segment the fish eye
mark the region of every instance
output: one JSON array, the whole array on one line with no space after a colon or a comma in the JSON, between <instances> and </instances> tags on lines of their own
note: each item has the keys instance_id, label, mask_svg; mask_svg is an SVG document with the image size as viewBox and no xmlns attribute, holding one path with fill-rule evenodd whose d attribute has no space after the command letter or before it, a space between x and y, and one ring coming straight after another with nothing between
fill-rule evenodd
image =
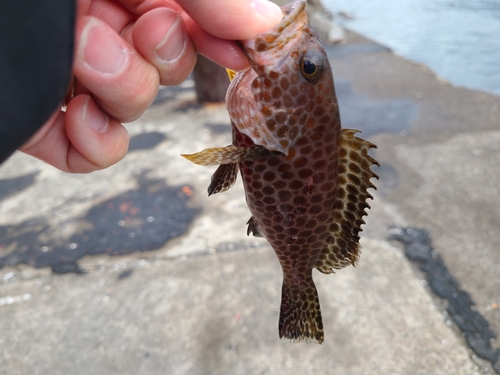
<instances>
[{"instance_id":1,"label":"fish eye","mask_svg":"<svg viewBox=\"0 0 500 375\"><path fill-rule=\"evenodd\" d=\"M322 74L324 66L323 62L324 58L321 54L315 51L308 51L303 57L301 63L301 72L305 79L310 82L314 82L318 80Z\"/></svg>"},{"instance_id":2,"label":"fish eye","mask_svg":"<svg viewBox=\"0 0 500 375\"><path fill-rule=\"evenodd\" d=\"M304 74L304 75L309 76L314 74L317 70L317 66L315 62L307 58L304 58L302 62L302 70Z\"/></svg>"}]
</instances>

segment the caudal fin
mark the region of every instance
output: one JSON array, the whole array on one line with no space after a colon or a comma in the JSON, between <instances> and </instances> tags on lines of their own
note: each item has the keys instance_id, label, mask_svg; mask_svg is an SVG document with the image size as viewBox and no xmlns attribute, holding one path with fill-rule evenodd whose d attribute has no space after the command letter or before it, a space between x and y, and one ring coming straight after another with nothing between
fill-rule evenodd
<instances>
[{"instance_id":1,"label":"caudal fin","mask_svg":"<svg viewBox=\"0 0 500 375\"><path fill-rule=\"evenodd\" d=\"M311 278L307 286L288 285L285 280L282 287L282 295L279 324L279 332L280 338L285 338L293 341L300 342L300 341L322 343L324 339L324 334L320 307L319 300L316 288Z\"/></svg>"}]
</instances>

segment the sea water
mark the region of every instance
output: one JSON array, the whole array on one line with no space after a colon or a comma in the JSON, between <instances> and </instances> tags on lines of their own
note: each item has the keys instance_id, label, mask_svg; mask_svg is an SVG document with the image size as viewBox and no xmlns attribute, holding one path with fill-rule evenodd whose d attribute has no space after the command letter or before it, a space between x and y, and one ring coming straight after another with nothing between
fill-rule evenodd
<instances>
[{"instance_id":1,"label":"sea water","mask_svg":"<svg viewBox=\"0 0 500 375\"><path fill-rule=\"evenodd\" d=\"M352 30L368 37L392 49L396 54L428 66L441 77L456 85L477 89L500 95L500 0L323 0L323 4L334 13L344 12L353 19L335 17L338 23Z\"/></svg>"}]
</instances>

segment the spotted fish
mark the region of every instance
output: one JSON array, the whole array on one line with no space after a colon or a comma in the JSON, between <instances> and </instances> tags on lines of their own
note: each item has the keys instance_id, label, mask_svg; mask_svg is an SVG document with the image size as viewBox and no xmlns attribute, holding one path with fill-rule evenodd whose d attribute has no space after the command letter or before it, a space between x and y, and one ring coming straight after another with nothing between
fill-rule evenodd
<instances>
[{"instance_id":1,"label":"spotted fish","mask_svg":"<svg viewBox=\"0 0 500 375\"><path fill-rule=\"evenodd\" d=\"M356 130L342 129L331 69L326 53L318 37L309 25L304 0L299 0L282 7L283 19L275 28L241 44L251 66L248 70L236 73L228 89L226 101L232 125L232 142L231 146L207 149L198 153L183 156L193 162L202 165L220 165L214 174L208 189L209 195L225 191L234 185L239 170L242 177L247 203L252 216L249 220L247 233L266 238L276 252L284 274L279 323L279 336L290 340L323 343L324 333L318 295L312 276L312 269L328 274L347 266L356 264L360 255L359 234L370 196L367 190L375 187L369 180L377 175L370 170L371 165L378 163L368 155L369 149L376 146L355 136Z\"/></svg>"}]
</instances>

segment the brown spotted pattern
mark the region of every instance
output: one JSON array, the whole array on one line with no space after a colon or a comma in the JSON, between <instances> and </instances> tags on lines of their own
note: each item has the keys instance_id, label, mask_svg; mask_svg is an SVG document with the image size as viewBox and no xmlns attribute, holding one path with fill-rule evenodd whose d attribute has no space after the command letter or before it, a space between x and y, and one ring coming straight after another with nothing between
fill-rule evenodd
<instances>
[{"instance_id":1,"label":"brown spotted pattern","mask_svg":"<svg viewBox=\"0 0 500 375\"><path fill-rule=\"evenodd\" d=\"M350 265L355 265L359 257L359 234L368 205L365 200L372 197L366 190L375 187L369 182L375 175L369 168L377 162L367 154L374 145L355 136L355 130L342 130L331 68L321 43L308 24L304 0L299 0L283 8L284 19L274 30L242 44L253 69L235 75L227 94L226 100L233 127L233 145L225 148L209 149L186 157L195 162L206 165L216 161L222 164L215 173L209 188L209 194L225 191L234 183L238 169L241 173L248 206L252 216L248 222L248 234L265 237L276 252L284 274L279 324L279 336L295 341L324 342L324 333L318 296L312 277L313 267L326 274Z\"/></svg>"},{"instance_id":2,"label":"brown spotted pattern","mask_svg":"<svg viewBox=\"0 0 500 375\"><path fill-rule=\"evenodd\" d=\"M264 159L239 163L245 189L247 202L255 224L276 252L284 273L283 291L282 300L280 315L280 336L297 341L323 341L323 331L317 293L312 278L312 270L316 265L322 254L328 253L330 244L335 235L331 230L338 189L339 153L341 138L341 131L338 114L335 102L331 102L329 110L331 114L329 129L320 124L308 130L295 144L288 156L278 153ZM250 147L252 142L247 136L236 131L234 141L236 145ZM342 255L335 253L333 257Z\"/></svg>"}]
</instances>

